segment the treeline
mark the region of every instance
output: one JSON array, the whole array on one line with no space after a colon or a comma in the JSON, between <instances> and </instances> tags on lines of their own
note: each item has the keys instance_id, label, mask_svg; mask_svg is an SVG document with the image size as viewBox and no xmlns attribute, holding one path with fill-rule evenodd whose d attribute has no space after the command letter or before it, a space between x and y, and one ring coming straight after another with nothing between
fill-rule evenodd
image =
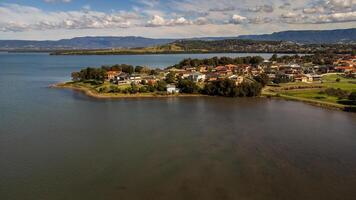
<instances>
[{"instance_id":1,"label":"treeline","mask_svg":"<svg viewBox=\"0 0 356 200\"><path fill-rule=\"evenodd\" d=\"M227 39L225 40L215 40L211 41L197 40L179 40L173 43L173 44L182 48L183 50L188 51L194 50L201 49L212 51L226 51L243 50L247 47L252 46L264 46L266 45L277 46L283 43L279 41L259 41L249 40L231 39Z\"/></svg>"},{"instance_id":2,"label":"treeline","mask_svg":"<svg viewBox=\"0 0 356 200\"><path fill-rule=\"evenodd\" d=\"M116 64L118 65L108 66L101 66L101 68L97 68L89 67L82 69L78 72L73 72L71 75L73 81L83 81L87 80L104 81L106 76L107 71L121 71L129 74L138 73L143 73L151 75L155 75L158 73L157 70L141 66L135 66L124 64Z\"/></svg>"},{"instance_id":3,"label":"treeline","mask_svg":"<svg viewBox=\"0 0 356 200\"><path fill-rule=\"evenodd\" d=\"M286 55L278 57L277 54L274 54L270 59L270 61L274 61L280 63L303 63L301 64L307 63L311 63L317 65L332 65L334 61L336 61L339 57L339 55L333 53L325 54L315 53L317 54L307 55L302 55L304 56L296 55L290 55L292 56Z\"/></svg>"},{"instance_id":4,"label":"treeline","mask_svg":"<svg viewBox=\"0 0 356 200\"><path fill-rule=\"evenodd\" d=\"M89 68L82 69L78 72L73 72L71 75L73 81L77 81L94 80L100 82L104 82L106 75L106 70L105 70L102 68L95 68L87 67Z\"/></svg>"},{"instance_id":5,"label":"treeline","mask_svg":"<svg viewBox=\"0 0 356 200\"><path fill-rule=\"evenodd\" d=\"M244 82L238 85L233 81L228 79L221 79L223 80L218 80L207 84L204 88L203 90L203 94L214 96L235 97L251 97L258 96L261 94L262 86L260 83L256 82Z\"/></svg>"},{"instance_id":6,"label":"treeline","mask_svg":"<svg viewBox=\"0 0 356 200\"><path fill-rule=\"evenodd\" d=\"M208 66L212 66L214 67L222 65L235 64L235 65L242 64L246 64L257 65L263 62L264 60L262 57L258 56L248 56L246 57L239 57L235 58L227 57L216 57L204 59L193 59L189 58L183 60L177 64L170 67L168 68L176 68L181 69L185 67L189 67Z\"/></svg>"}]
</instances>

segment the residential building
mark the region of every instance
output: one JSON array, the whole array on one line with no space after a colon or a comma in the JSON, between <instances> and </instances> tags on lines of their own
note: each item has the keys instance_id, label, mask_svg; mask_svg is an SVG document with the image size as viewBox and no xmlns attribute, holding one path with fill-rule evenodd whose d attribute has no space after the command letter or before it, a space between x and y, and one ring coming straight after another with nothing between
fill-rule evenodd
<instances>
[{"instance_id":1,"label":"residential building","mask_svg":"<svg viewBox=\"0 0 356 200\"><path fill-rule=\"evenodd\" d=\"M196 82L201 82L205 81L206 77L206 75L198 72L194 72L196 73L191 73L188 78L190 80Z\"/></svg>"},{"instance_id":2,"label":"residential building","mask_svg":"<svg viewBox=\"0 0 356 200\"><path fill-rule=\"evenodd\" d=\"M309 83L321 83L322 81L322 77L321 75L311 74L305 74L302 78L302 82Z\"/></svg>"},{"instance_id":3,"label":"residential building","mask_svg":"<svg viewBox=\"0 0 356 200\"><path fill-rule=\"evenodd\" d=\"M181 91L177 88L176 87L176 86L172 84L168 84L170 85L167 85L167 93L170 94L176 94L180 92Z\"/></svg>"}]
</instances>

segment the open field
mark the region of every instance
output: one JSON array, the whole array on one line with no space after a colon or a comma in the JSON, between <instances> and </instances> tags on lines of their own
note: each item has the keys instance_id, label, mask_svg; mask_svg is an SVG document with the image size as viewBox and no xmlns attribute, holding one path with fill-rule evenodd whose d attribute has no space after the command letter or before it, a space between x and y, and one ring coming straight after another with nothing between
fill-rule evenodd
<instances>
[{"instance_id":1,"label":"open field","mask_svg":"<svg viewBox=\"0 0 356 200\"><path fill-rule=\"evenodd\" d=\"M350 102L346 99L341 99L335 96L331 96L323 92L328 88L340 89L349 92L347 93L356 92L356 86L355 79L344 78L340 75L336 74L331 74L323 76L323 82L321 83L310 84L306 83L287 83L279 84L279 87L268 87L264 89L263 94L266 96L276 96L281 97L287 99L301 101L318 105L328 107L332 107L340 109L352 108L356 108L356 106L345 105L345 102ZM337 78L340 81L336 81Z\"/></svg>"}]
</instances>

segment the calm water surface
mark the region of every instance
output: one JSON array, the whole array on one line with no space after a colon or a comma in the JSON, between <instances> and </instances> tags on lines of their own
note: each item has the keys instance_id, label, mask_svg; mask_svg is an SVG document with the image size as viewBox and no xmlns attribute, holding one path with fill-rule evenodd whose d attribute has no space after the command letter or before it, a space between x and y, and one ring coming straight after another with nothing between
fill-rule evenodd
<instances>
[{"instance_id":1,"label":"calm water surface","mask_svg":"<svg viewBox=\"0 0 356 200\"><path fill-rule=\"evenodd\" d=\"M103 56L49 56L45 54L0 54L0 200L77 200L150 199L154 200L167 199L204 199L282 200L289 199L331 199L350 200L356 197L356 114L327 110L296 102L262 99L197 98L137 99L107 100L96 100L69 90L48 89L47 85L60 81L68 80L71 72L85 66L96 66L104 64L125 63L137 65L148 65L152 67L163 67L177 62L188 55ZM198 58L214 56L197 54L189 56Z\"/></svg>"}]
</instances>

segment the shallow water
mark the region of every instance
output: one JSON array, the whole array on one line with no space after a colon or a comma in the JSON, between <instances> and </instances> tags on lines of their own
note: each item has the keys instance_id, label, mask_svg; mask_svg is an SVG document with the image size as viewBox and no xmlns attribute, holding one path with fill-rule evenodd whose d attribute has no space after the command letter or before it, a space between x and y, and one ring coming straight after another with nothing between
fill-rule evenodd
<instances>
[{"instance_id":1,"label":"shallow water","mask_svg":"<svg viewBox=\"0 0 356 200\"><path fill-rule=\"evenodd\" d=\"M69 79L70 72L89 65L97 66L103 64L126 63L138 65L146 62L153 67L174 64L185 55L119 56L84 56L54 57L43 54L0 54L0 199L10 200L67 199L202 199L206 200L213 199L343 199L354 199L356 195L356 114L328 110L297 102L261 98L239 99L202 97L151 99L96 100L74 91L47 88L48 84ZM212 56L204 54L195 56Z\"/></svg>"}]
</instances>

